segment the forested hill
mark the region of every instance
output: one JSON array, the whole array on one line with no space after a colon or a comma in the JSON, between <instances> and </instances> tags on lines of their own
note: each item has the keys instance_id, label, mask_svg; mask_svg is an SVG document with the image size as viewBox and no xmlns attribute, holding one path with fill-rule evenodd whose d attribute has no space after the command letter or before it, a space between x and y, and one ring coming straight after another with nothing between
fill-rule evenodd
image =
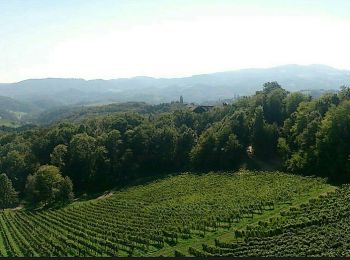
<instances>
[{"instance_id":1,"label":"forested hill","mask_svg":"<svg viewBox=\"0 0 350 260\"><path fill-rule=\"evenodd\" d=\"M178 102L164 103L155 105L151 105L144 102L135 102L115 103L104 105L80 106L69 106L51 109L49 109L41 113L34 118L33 119L34 122L40 125L48 125L60 121L79 122L89 117L96 117L118 112L134 112L143 115L148 115L156 113L156 114L160 113L169 112L181 109L186 108L186 104L181 103L177 101Z\"/></svg>"},{"instance_id":2,"label":"forested hill","mask_svg":"<svg viewBox=\"0 0 350 260\"><path fill-rule=\"evenodd\" d=\"M181 78L158 78L144 77L124 78L109 80L58 79L53 78L43 79L32 79L10 84L0 84L0 95L11 97L20 100L30 102L36 106L45 109L66 105L95 103L140 101L155 104L177 100L181 94L187 102L196 102L200 103L222 99L232 98L238 95L252 95L260 88L263 83L270 81L278 81L287 91L299 91L304 90L308 92L316 90L316 94L323 90L338 90L341 85L350 85L350 72L336 69L323 65L300 66L296 65L286 65L265 69L246 69L234 71L199 75Z\"/></svg>"},{"instance_id":3,"label":"forested hill","mask_svg":"<svg viewBox=\"0 0 350 260\"><path fill-rule=\"evenodd\" d=\"M28 114L32 114L36 113L40 111L40 109L34 105L28 102L24 102L13 99L8 97L0 96L0 126L6 125L9 126L15 126L25 122L22 118L24 116Z\"/></svg>"},{"instance_id":4,"label":"forested hill","mask_svg":"<svg viewBox=\"0 0 350 260\"><path fill-rule=\"evenodd\" d=\"M71 179L75 192L90 192L104 190L137 179L187 170L199 171L249 169L280 169L305 175L316 175L326 177L333 181L345 182L350 180L350 88L344 87L337 93L329 93L314 99L297 92L293 93L288 92L275 82L265 83L262 90L252 96L240 98L231 105L213 108L207 112L195 113L189 109L181 109L162 113L144 114L135 112L117 112L106 115L88 117L78 122L59 122L48 127L39 127L9 132L4 131L0 132L0 172L5 173L21 196L28 194L40 194L35 188L35 178L46 172L66 178L64 184L68 191ZM27 197L37 202L43 198ZM51 202L55 200L54 196L44 199ZM55 187L54 190L63 188Z\"/></svg>"}]
</instances>

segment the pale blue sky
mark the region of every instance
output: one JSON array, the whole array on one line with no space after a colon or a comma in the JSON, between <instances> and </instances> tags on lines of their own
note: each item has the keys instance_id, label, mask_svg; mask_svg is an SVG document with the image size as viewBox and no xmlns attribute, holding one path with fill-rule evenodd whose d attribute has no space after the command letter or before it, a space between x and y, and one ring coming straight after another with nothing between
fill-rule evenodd
<instances>
[{"instance_id":1,"label":"pale blue sky","mask_svg":"<svg viewBox=\"0 0 350 260\"><path fill-rule=\"evenodd\" d=\"M321 63L350 70L350 39L348 33L350 26L350 0L260 0L226 0L168 0L0 0L0 82L12 82L30 78L59 77L72 77L89 79L98 78L113 78L143 75L159 77L174 77L251 67L266 67L289 63L306 64Z\"/></svg>"}]
</instances>

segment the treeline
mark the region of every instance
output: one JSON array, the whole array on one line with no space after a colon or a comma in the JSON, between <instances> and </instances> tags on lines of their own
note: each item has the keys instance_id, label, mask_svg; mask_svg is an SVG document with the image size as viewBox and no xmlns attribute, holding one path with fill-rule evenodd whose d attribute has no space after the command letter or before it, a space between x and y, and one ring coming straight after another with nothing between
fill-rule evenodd
<instances>
[{"instance_id":1,"label":"treeline","mask_svg":"<svg viewBox=\"0 0 350 260\"><path fill-rule=\"evenodd\" d=\"M3 132L0 136L0 172L6 174L22 197L26 198L33 176L45 170L58 174L63 186L69 190L57 197L71 198L69 187L73 186L76 192L86 192L99 191L138 178L185 170L221 170L236 169L240 167L257 167L256 160L268 163L272 161L279 162L279 166L288 171L302 174L326 176L332 180L344 182L350 180L350 88L344 87L337 93L326 94L315 100L300 93L290 93L275 82L269 82L253 96L240 98L234 104L212 109L208 112L197 114L186 108L164 113L142 114L131 112L125 112L88 118L78 123L59 123L50 127L29 129L18 132Z\"/></svg>"},{"instance_id":2,"label":"treeline","mask_svg":"<svg viewBox=\"0 0 350 260\"><path fill-rule=\"evenodd\" d=\"M163 103L156 105L152 105L142 102L127 102L123 103L115 103L106 105L86 106L80 105L70 106L64 107L54 108L41 113L38 116L32 115L32 121L37 123L41 125L47 125L52 124L59 121L80 122L87 117L94 117L98 115L107 115L112 113L121 112L133 112L144 115L155 113L170 112L179 109L181 109L185 106L179 102Z\"/></svg>"}]
</instances>

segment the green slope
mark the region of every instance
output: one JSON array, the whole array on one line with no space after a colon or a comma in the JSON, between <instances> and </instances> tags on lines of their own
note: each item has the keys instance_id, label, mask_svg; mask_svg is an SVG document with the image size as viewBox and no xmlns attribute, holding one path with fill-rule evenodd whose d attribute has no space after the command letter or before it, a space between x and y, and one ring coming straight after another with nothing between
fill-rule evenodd
<instances>
[{"instance_id":1,"label":"green slope","mask_svg":"<svg viewBox=\"0 0 350 260\"><path fill-rule=\"evenodd\" d=\"M175 249L183 254L188 254L188 247L201 249L203 243L211 244L216 237L223 241L232 241L234 237L234 230L244 228L247 224L267 219L278 214L282 210L304 202L323 193L334 190L334 187L327 184L321 179L300 177L276 172L240 172L238 173L214 173L202 175L184 174L117 191L95 199L83 202L76 202L62 209L33 212L22 210L12 211L8 210L1 214L2 223L5 233L0 241L10 241L10 246L0 245L7 255L42 255L73 256L77 255L92 256L109 256L113 255L124 256L132 255L137 256L158 255L174 256Z\"/></svg>"},{"instance_id":2,"label":"green slope","mask_svg":"<svg viewBox=\"0 0 350 260\"><path fill-rule=\"evenodd\" d=\"M15 111L19 111L28 113L33 112L38 110L38 108L30 103L25 102L13 99L13 98L2 96L0 96L0 110Z\"/></svg>"}]
</instances>

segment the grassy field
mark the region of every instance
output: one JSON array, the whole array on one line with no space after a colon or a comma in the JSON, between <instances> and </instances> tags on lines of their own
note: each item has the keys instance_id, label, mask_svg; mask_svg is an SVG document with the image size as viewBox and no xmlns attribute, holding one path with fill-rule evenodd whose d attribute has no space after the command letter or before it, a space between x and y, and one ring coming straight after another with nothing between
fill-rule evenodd
<instances>
[{"instance_id":1,"label":"grassy field","mask_svg":"<svg viewBox=\"0 0 350 260\"><path fill-rule=\"evenodd\" d=\"M290 208L297 207L334 191L335 187L327 184L321 179L296 176L275 172L250 172L242 171L237 173L183 174L113 192L91 200L74 203L64 208L44 211L8 210L0 214L0 255L5 256L113 256L166 256L183 255L212 255L214 251L203 250L203 244L216 248L215 240L229 244L241 242L235 236L237 230L243 230L279 217L282 212L289 212Z\"/></svg>"},{"instance_id":2,"label":"grassy field","mask_svg":"<svg viewBox=\"0 0 350 260\"><path fill-rule=\"evenodd\" d=\"M17 127L20 125L16 123L8 120L6 119L0 119L0 126L11 127Z\"/></svg>"},{"instance_id":3,"label":"grassy field","mask_svg":"<svg viewBox=\"0 0 350 260\"><path fill-rule=\"evenodd\" d=\"M4 112L10 114L10 117L4 117L0 116L0 126L2 126L14 128L21 126L21 118L29 113L15 111L7 110Z\"/></svg>"}]
</instances>

